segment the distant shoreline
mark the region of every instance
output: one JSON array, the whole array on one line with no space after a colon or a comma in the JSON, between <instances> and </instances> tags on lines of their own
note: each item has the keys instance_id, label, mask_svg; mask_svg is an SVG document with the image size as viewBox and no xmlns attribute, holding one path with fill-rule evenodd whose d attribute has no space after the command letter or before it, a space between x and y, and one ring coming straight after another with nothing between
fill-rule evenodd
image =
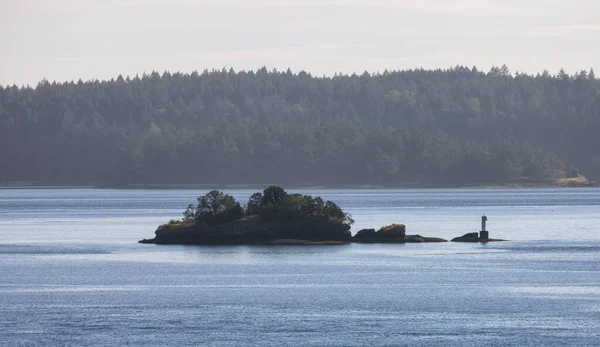
<instances>
[{"instance_id":1,"label":"distant shoreline","mask_svg":"<svg viewBox=\"0 0 600 347\"><path fill-rule=\"evenodd\" d=\"M573 185L555 184L544 182L536 183L501 183L479 184L451 185L419 184L375 185L376 184L337 185L321 184L323 185L311 184L289 184L291 185L279 184L289 189L400 189L538 189L561 188L595 188L600 187L600 184L594 182L586 184ZM0 189L116 189L123 190L146 189L187 190L194 189L211 189L215 188L228 189L254 189L265 186L265 184L141 184L119 185L89 184L90 185L50 184L27 182L0 182Z\"/></svg>"}]
</instances>

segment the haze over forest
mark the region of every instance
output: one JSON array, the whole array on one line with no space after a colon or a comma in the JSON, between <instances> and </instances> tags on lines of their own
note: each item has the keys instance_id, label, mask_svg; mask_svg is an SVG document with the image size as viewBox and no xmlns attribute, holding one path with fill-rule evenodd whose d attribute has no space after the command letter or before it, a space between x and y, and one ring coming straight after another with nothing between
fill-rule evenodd
<instances>
[{"instance_id":1,"label":"haze over forest","mask_svg":"<svg viewBox=\"0 0 600 347\"><path fill-rule=\"evenodd\" d=\"M118 77L108 81L52 83L43 80L35 87L0 86L0 162L5 163L0 171L0 181L22 181L67 184L178 184L182 183L219 184L404 184L408 183L445 185L500 182L520 180L538 181L576 175L578 171L592 179L600 178L600 82L592 69L568 76L563 70L554 75L547 72L533 75L511 73L507 66L484 72L470 67L457 66L446 70L412 70L317 77L305 72L267 70L247 71L220 70L186 73L154 72L137 77Z\"/></svg>"},{"instance_id":2,"label":"haze over forest","mask_svg":"<svg viewBox=\"0 0 600 347\"><path fill-rule=\"evenodd\" d=\"M600 54L600 2L593 0L556 1L552 0L400 0L129 0L107 1L85 0L0 0L0 44L0 182L35 182L43 184L312 184L449 185L552 181L581 174L592 180L600 180L599 87L594 71Z\"/></svg>"}]
</instances>

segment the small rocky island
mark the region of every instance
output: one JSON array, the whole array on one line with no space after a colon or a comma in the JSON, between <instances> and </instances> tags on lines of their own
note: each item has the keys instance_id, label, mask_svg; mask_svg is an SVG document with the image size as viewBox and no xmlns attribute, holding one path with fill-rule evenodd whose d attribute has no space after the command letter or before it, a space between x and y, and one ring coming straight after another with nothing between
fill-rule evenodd
<instances>
[{"instance_id":1,"label":"small rocky island","mask_svg":"<svg viewBox=\"0 0 600 347\"><path fill-rule=\"evenodd\" d=\"M462 236L454 238L450 241L455 242L479 242L484 243L491 242L506 241L506 240L490 238L489 236L489 232L486 228L486 223L488 219L484 214L481 218L481 230L478 234L477 232L468 233Z\"/></svg>"},{"instance_id":2,"label":"small rocky island","mask_svg":"<svg viewBox=\"0 0 600 347\"><path fill-rule=\"evenodd\" d=\"M392 224L392 225L383 227L377 231L374 229L365 229L361 230L353 237L353 241L359 243L410 243L433 242L448 242L444 239L431 237L424 237L420 235L406 235L406 229L404 224Z\"/></svg>"},{"instance_id":3,"label":"small rocky island","mask_svg":"<svg viewBox=\"0 0 600 347\"><path fill-rule=\"evenodd\" d=\"M471 233L468 233L462 236L454 238L450 241L455 242L480 242L484 243L489 242L493 242L506 241L508 240L489 238L489 236L481 235L481 231L480 233L474 232Z\"/></svg>"},{"instance_id":4,"label":"small rocky island","mask_svg":"<svg viewBox=\"0 0 600 347\"><path fill-rule=\"evenodd\" d=\"M182 220L172 220L167 224L159 226L153 239L143 239L139 243L168 244L214 245L300 244L305 245L326 244L371 243L447 242L447 240L416 235L406 235L404 224L395 224L379 229L363 229L353 237L349 229L354 221L350 214L346 213L333 202L306 195L287 193L282 187L270 186L261 193L254 193L244 207L231 196L217 190L214 190L199 198L197 205L189 204Z\"/></svg>"}]
</instances>

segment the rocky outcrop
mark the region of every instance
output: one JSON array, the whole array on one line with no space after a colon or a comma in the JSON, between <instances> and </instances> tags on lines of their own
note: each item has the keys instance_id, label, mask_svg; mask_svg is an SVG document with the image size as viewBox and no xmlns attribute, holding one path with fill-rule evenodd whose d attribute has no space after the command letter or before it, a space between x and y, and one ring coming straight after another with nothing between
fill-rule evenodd
<instances>
[{"instance_id":1,"label":"rocky outcrop","mask_svg":"<svg viewBox=\"0 0 600 347\"><path fill-rule=\"evenodd\" d=\"M448 240L440 238L432 237L426 237L419 235L407 235L405 239L406 241L404 242L409 243L429 243L444 242L448 242Z\"/></svg>"},{"instance_id":2,"label":"rocky outcrop","mask_svg":"<svg viewBox=\"0 0 600 347\"><path fill-rule=\"evenodd\" d=\"M324 217L309 217L301 219L285 221L278 220L274 221L266 221L255 215L227 223L216 225L204 225L193 223L176 222L162 225L156 230L154 239L145 239L138 242L142 243L165 244L225 245L279 244L287 243L280 240L288 240L287 244L305 244L315 242L320 243L325 242L346 243L351 241L350 227L348 225L330 220Z\"/></svg>"},{"instance_id":3,"label":"rocky outcrop","mask_svg":"<svg viewBox=\"0 0 600 347\"><path fill-rule=\"evenodd\" d=\"M462 236L454 238L450 241L455 242L492 242L505 241L507 240L488 238L481 238L479 233L475 232L471 233L467 233Z\"/></svg>"},{"instance_id":4,"label":"rocky outcrop","mask_svg":"<svg viewBox=\"0 0 600 347\"><path fill-rule=\"evenodd\" d=\"M415 243L448 242L446 239L416 235L406 235L406 227L402 224L394 224L378 229L362 229L352 238L348 225L337 222L321 217L312 217L298 220L286 221L265 221L255 215L228 223L217 225L201 225L193 223L175 222L159 226L155 233L155 238L141 240L140 243L163 244L225 245L332 245L352 243L383 243L394 244ZM452 239L451 242L493 242L506 240L487 238L481 238L479 233L473 232Z\"/></svg>"},{"instance_id":5,"label":"rocky outcrop","mask_svg":"<svg viewBox=\"0 0 600 347\"><path fill-rule=\"evenodd\" d=\"M448 241L440 238L424 237L420 235L406 235L406 228L404 224L393 224L388 226L383 227L377 231L374 229L365 229L361 230L353 237L353 241L359 243L410 243L433 242L446 242Z\"/></svg>"},{"instance_id":6,"label":"rocky outcrop","mask_svg":"<svg viewBox=\"0 0 600 347\"><path fill-rule=\"evenodd\" d=\"M380 228L379 230L371 229L362 229L353 237L353 241L357 242L366 243L405 243L405 225L401 224L392 224L392 225Z\"/></svg>"},{"instance_id":7,"label":"rocky outcrop","mask_svg":"<svg viewBox=\"0 0 600 347\"><path fill-rule=\"evenodd\" d=\"M452 239L451 242L480 242L479 233L475 232L473 233L468 233L462 236L458 237Z\"/></svg>"}]
</instances>

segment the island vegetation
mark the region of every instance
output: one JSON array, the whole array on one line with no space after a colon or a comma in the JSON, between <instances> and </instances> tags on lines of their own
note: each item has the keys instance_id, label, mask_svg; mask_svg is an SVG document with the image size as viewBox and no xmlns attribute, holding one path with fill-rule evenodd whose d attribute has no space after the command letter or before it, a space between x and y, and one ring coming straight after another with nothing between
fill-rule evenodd
<instances>
[{"instance_id":1,"label":"island vegetation","mask_svg":"<svg viewBox=\"0 0 600 347\"><path fill-rule=\"evenodd\" d=\"M252 194L244 207L233 197L218 190L213 190L197 199L197 204L190 204L184 212L182 220L172 220L167 224L159 226L153 239L144 239L139 243L172 244L222 245L285 244L298 244L302 245L360 243L405 243L428 242L447 242L443 239L406 234L405 224L394 224L378 229L363 229L353 236L349 230L354 222L351 215L345 212L332 201L325 201L321 198L308 195L292 194L277 186L269 186L262 192Z\"/></svg>"},{"instance_id":2,"label":"island vegetation","mask_svg":"<svg viewBox=\"0 0 600 347\"><path fill-rule=\"evenodd\" d=\"M81 81L60 83L44 80L36 86L0 86L0 162L5 164L0 171L0 182L19 182L45 184L90 184L106 186L201 184L212 185L262 185L267 182L289 185L382 186L415 185L431 186L533 184L585 185L589 182L582 175L594 180L600 180L600 116L600 82L592 69L569 75L561 70L557 75L545 72L534 75L512 72L505 65L486 72L463 65L443 70L412 70L317 77L305 72L267 70L247 71L219 70L184 73L154 72L140 76L122 76L106 81Z\"/></svg>"},{"instance_id":3,"label":"island vegetation","mask_svg":"<svg viewBox=\"0 0 600 347\"><path fill-rule=\"evenodd\" d=\"M155 233L155 239L139 241L143 243L176 244L256 244L281 243L306 244L325 243L330 244L351 242L352 236L349 229L354 220L333 202L306 195L287 193L282 187L270 186L261 193L253 194L245 206L241 206L233 197L218 190L213 190L199 198L196 205L190 204L183 214L183 220L172 220L167 224L159 226Z\"/></svg>"}]
</instances>

